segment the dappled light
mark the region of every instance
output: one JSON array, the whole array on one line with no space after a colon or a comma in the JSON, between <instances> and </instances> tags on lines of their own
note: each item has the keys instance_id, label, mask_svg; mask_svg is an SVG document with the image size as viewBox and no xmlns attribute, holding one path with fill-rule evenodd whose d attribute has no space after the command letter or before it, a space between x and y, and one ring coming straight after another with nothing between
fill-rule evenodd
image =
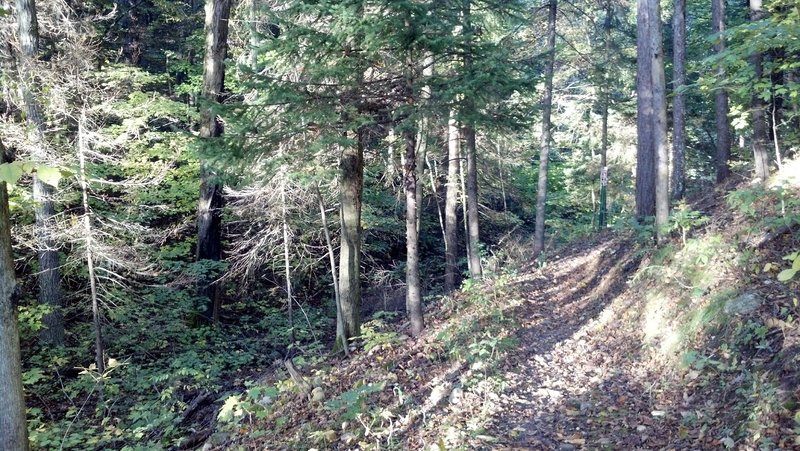
<instances>
[{"instance_id":1,"label":"dappled light","mask_svg":"<svg viewBox=\"0 0 800 451\"><path fill-rule=\"evenodd\" d=\"M796 0L704 1L612 0L205 0L201 1L15 0L0 6L0 229L0 451L59 450L354 450L800 450L800 17Z\"/></svg>"}]
</instances>

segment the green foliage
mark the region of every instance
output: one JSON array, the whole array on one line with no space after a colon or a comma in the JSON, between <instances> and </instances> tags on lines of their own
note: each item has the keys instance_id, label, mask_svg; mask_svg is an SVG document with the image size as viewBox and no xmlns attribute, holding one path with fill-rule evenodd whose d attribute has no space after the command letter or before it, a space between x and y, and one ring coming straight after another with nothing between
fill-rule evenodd
<instances>
[{"instance_id":1,"label":"green foliage","mask_svg":"<svg viewBox=\"0 0 800 451\"><path fill-rule=\"evenodd\" d=\"M400 343L398 334L390 329L385 321L380 317L366 322L361 327L361 338L363 341L364 350L369 353L373 351L378 351L390 349Z\"/></svg>"},{"instance_id":2,"label":"green foliage","mask_svg":"<svg viewBox=\"0 0 800 451\"><path fill-rule=\"evenodd\" d=\"M783 260L790 262L791 267L780 272L777 277L779 281L784 282L788 282L792 280L797 274L800 270L800 251L796 251L784 256L783 255Z\"/></svg>"},{"instance_id":3,"label":"green foliage","mask_svg":"<svg viewBox=\"0 0 800 451\"><path fill-rule=\"evenodd\" d=\"M705 224L708 222L708 218L702 215L702 213L691 209L685 201L681 201L673 211L669 219L668 227L673 231L676 230L680 231L682 242L685 247L688 231Z\"/></svg>"},{"instance_id":4,"label":"green foliage","mask_svg":"<svg viewBox=\"0 0 800 451\"><path fill-rule=\"evenodd\" d=\"M343 420L355 420L358 414L364 412L366 408L366 401L370 395L383 391L386 382L378 383L362 383L353 388L326 402L325 408L334 413L338 413Z\"/></svg>"}]
</instances>

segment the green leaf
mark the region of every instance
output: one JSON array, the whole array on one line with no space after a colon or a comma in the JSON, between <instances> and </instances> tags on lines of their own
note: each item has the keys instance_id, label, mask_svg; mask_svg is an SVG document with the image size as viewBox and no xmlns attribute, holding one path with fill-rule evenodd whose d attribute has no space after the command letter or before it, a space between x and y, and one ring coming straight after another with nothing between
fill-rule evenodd
<instances>
[{"instance_id":1,"label":"green leaf","mask_svg":"<svg viewBox=\"0 0 800 451\"><path fill-rule=\"evenodd\" d=\"M787 269L779 273L777 277L779 281L784 282L786 282L793 278L794 276L798 271L795 269Z\"/></svg>"},{"instance_id":2,"label":"green leaf","mask_svg":"<svg viewBox=\"0 0 800 451\"><path fill-rule=\"evenodd\" d=\"M39 179L43 182L56 188L62 177L62 172L57 168L41 165L43 166L38 166L36 172Z\"/></svg>"},{"instance_id":3,"label":"green leaf","mask_svg":"<svg viewBox=\"0 0 800 451\"><path fill-rule=\"evenodd\" d=\"M240 398L236 395L232 395L226 399L217 416L218 420L224 422L228 422L232 421L235 415L235 411L238 406L240 402Z\"/></svg>"},{"instance_id":4,"label":"green leaf","mask_svg":"<svg viewBox=\"0 0 800 451\"><path fill-rule=\"evenodd\" d=\"M23 174L23 170L18 162L13 162L11 163L6 163L0 164L0 182L4 182L10 185L14 185L19 179Z\"/></svg>"},{"instance_id":5,"label":"green leaf","mask_svg":"<svg viewBox=\"0 0 800 451\"><path fill-rule=\"evenodd\" d=\"M800 257L797 257L793 260L792 269L796 271L800 271Z\"/></svg>"}]
</instances>

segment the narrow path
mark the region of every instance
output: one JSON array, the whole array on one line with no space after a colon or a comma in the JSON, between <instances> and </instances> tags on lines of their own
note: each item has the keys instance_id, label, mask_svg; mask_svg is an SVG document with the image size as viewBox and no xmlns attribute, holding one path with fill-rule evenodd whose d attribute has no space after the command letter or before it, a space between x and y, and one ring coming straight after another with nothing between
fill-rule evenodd
<instances>
[{"instance_id":1,"label":"narrow path","mask_svg":"<svg viewBox=\"0 0 800 451\"><path fill-rule=\"evenodd\" d=\"M520 291L528 293L526 301L515 313L523 324L517 335L521 346L509 354L504 363L505 378L510 385L487 432L500 440L491 449L658 449L665 446L676 425L661 412L653 387L643 386L640 381L658 380L658 375L649 374L637 357L641 351L640 341L635 338L641 332L631 329L633 322L623 320L631 303L625 300L627 279L638 263L627 242L611 239L597 245L579 244L556 257L542 270L531 269L516 283L525 284Z\"/></svg>"}]
</instances>

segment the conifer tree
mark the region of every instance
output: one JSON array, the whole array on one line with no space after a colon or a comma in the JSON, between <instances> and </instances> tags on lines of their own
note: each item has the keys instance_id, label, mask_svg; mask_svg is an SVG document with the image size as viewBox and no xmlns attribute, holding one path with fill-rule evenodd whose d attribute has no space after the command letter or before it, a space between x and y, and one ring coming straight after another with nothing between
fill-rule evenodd
<instances>
[{"instance_id":1,"label":"conifer tree","mask_svg":"<svg viewBox=\"0 0 800 451\"><path fill-rule=\"evenodd\" d=\"M206 103L201 109L200 138L206 145L222 135L223 128L214 105L221 102L224 89L225 66L224 62L227 52L228 25L231 5L229 0L206 0L205 13L205 50L202 95ZM222 186L217 173L207 159L201 162L200 187L200 196L197 221L198 235L196 258L198 262L220 262L222 255L221 219L223 204ZM219 275L211 268L202 268L198 283L199 295L208 300L201 317L208 322L218 322L222 297L221 288L216 280Z\"/></svg>"},{"instance_id":2,"label":"conifer tree","mask_svg":"<svg viewBox=\"0 0 800 451\"><path fill-rule=\"evenodd\" d=\"M55 207L53 199L55 188L34 173L33 182L33 197L36 205L35 209L39 271L39 302L50 307L51 311L42 319L45 326L40 335L44 342L55 345L64 345L63 302L61 288L58 251L54 235L54 223ZM20 75L21 96L24 103L25 116L29 126L28 138L31 148L31 158L35 163L44 164L49 163L45 137L45 121L41 107L34 90L39 48L39 31L35 0L16 0L17 24L17 34L21 51L18 64Z\"/></svg>"}]
</instances>

